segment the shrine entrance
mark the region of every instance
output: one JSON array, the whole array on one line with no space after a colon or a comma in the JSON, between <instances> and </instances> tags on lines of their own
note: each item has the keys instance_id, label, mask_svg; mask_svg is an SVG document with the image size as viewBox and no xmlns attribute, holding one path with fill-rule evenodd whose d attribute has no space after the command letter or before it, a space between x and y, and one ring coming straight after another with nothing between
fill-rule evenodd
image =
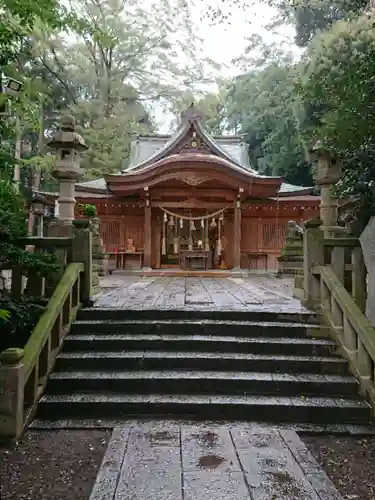
<instances>
[{"instance_id":1,"label":"shrine entrance","mask_svg":"<svg viewBox=\"0 0 375 500\"><path fill-rule=\"evenodd\" d=\"M162 217L160 244L160 262L162 268L177 268L190 271L221 269L226 269L224 254L225 239L224 230L225 210L221 210L211 213L201 210L184 210L162 209L163 216Z\"/></svg>"}]
</instances>

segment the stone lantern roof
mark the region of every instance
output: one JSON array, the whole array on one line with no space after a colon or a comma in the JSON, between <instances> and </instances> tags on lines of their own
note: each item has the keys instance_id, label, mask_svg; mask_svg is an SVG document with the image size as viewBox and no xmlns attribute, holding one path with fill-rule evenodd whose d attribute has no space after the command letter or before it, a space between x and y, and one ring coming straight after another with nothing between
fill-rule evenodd
<instances>
[{"instance_id":1,"label":"stone lantern roof","mask_svg":"<svg viewBox=\"0 0 375 500\"><path fill-rule=\"evenodd\" d=\"M61 120L60 129L54 134L52 138L47 144L51 149L65 149L84 150L89 149L81 135L76 132L76 123L74 117L70 115L65 115Z\"/></svg>"}]
</instances>

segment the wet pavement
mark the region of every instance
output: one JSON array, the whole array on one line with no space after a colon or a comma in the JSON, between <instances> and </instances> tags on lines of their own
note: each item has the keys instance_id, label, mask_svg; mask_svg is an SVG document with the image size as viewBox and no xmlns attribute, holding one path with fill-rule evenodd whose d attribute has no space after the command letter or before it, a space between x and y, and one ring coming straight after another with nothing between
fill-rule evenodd
<instances>
[{"instance_id":1,"label":"wet pavement","mask_svg":"<svg viewBox=\"0 0 375 500\"><path fill-rule=\"evenodd\" d=\"M102 308L151 309L223 310L242 311L276 310L286 312L298 312L305 311L299 300L292 297L293 283L293 278L277 278L273 275L253 276L247 278L191 277L143 277L120 275L113 275L102 278L100 292L94 297L95 307Z\"/></svg>"},{"instance_id":2,"label":"wet pavement","mask_svg":"<svg viewBox=\"0 0 375 500\"><path fill-rule=\"evenodd\" d=\"M115 428L89 500L318 500L342 500L341 496L293 429L242 422L220 424L164 420L134 420L119 423ZM101 308L141 310L236 311L275 311L279 313L308 313L297 299L292 298L293 279L289 278L276 278L272 276L253 276L246 278L169 277L144 277L113 275L102 279L102 288L95 298L95 308Z\"/></svg>"},{"instance_id":3,"label":"wet pavement","mask_svg":"<svg viewBox=\"0 0 375 500\"><path fill-rule=\"evenodd\" d=\"M341 496L295 432L287 429L283 430L249 423L242 423L217 425L180 423L172 421L130 421L120 427L115 428L89 500L300 500L342 500Z\"/></svg>"}]
</instances>

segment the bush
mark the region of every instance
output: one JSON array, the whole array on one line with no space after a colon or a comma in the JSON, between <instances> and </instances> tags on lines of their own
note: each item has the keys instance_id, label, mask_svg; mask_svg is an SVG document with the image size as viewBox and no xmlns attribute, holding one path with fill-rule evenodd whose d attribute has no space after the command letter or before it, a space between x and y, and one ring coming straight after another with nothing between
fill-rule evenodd
<instances>
[{"instance_id":1,"label":"bush","mask_svg":"<svg viewBox=\"0 0 375 500\"><path fill-rule=\"evenodd\" d=\"M2 158L0 155L0 272L6 269L19 268L25 276L33 274L45 277L50 276L57 272L59 268L54 255L29 252L17 243L17 239L27 237L27 213L25 209L25 200L22 194L18 193L13 184L9 179L9 174L1 163ZM5 288L0 288L0 351L9 347L23 347L27 341L43 310L43 306L39 299L13 297L10 291Z\"/></svg>"},{"instance_id":2,"label":"bush","mask_svg":"<svg viewBox=\"0 0 375 500\"><path fill-rule=\"evenodd\" d=\"M10 296L0 301L0 310L6 311L8 314L6 318L0 317L0 352L8 348L13 347L23 348L27 342L40 317L44 310L44 305L42 301L34 298L24 298L13 300Z\"/></svg>"}]
</instances>

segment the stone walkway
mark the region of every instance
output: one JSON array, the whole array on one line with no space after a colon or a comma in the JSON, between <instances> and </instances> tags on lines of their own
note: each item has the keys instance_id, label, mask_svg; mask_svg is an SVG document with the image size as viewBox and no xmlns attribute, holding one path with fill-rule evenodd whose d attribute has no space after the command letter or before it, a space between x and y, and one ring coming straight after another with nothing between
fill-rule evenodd
<instances>
[{"instance_id":1,"label":"stone walkway","mask_svg":"<svg viewBox=\"0 0 375 500\"><path fill-rule=\"evenodd\" d=\"M115 428L91 495L90 500L342 500L341 496L299 438L294 430L241 422L230 424L177 422L173 421L128 421ZM243 278L147 277L112 275L102 279L102 289L95 299L96 308L204 310L275 310L279 312L298 312L305 311L300 302L292 297L292 279L261 276Z\"/></svg>"},{"instance_id":2,"label":"stone walkway","mask_svg":"<svg viewBox=\"0 0 375 500\"><path fill-rule=\"evenodd\" d=\"M342 500L341 496L294 431L290 430L277 430L254 424L228 424L224 425L188 424L166 421L145 421L141 422L130 422L124 426L115 428L91 495L89 500L319 500Z\"/></svg>"},{"instance_id":3,"label":"stone walkway","mask_svg":"<svg viewBox=\"0 0 375 500\"><path fill-rule=\"evenodd\" d=\"M292 298L292 288L293 280L289 278L277 278L270 276L254 276L247 278L236 278L162 277L143 277L120 275L113 275L102 278L102 289L95 297L95 306L101 308L162 309L245 310L256 310L273 309L285 311L299 312L304 310L299 300Z\"/></svg>"}]
</instances>

